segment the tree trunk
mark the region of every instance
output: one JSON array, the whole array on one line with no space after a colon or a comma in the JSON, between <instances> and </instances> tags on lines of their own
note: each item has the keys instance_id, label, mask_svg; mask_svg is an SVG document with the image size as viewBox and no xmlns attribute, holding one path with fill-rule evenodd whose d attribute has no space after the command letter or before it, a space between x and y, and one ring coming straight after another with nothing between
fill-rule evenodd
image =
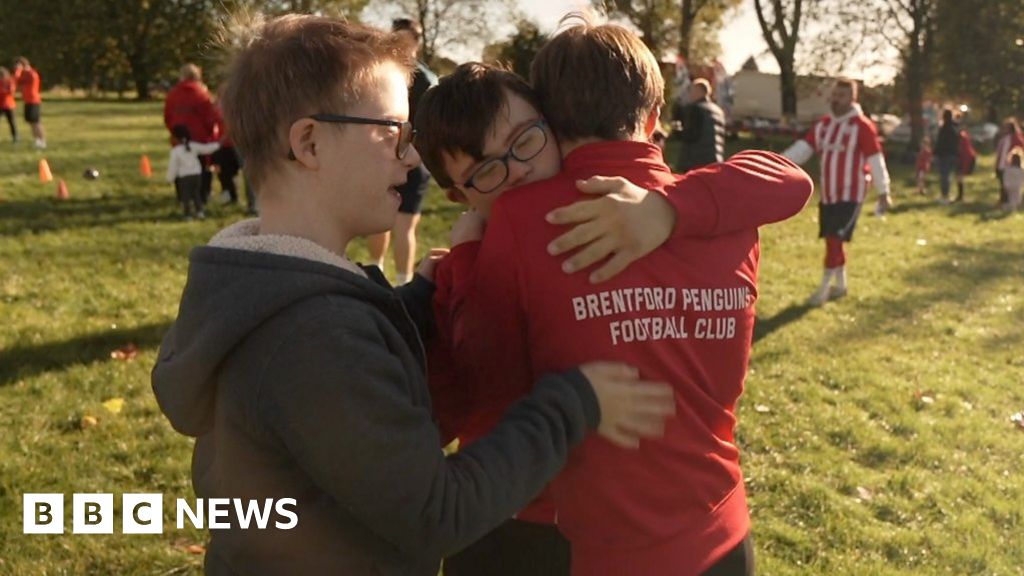
<instances>
[{"instance_id":1,"label":"tree trunk","mask_svg":"<svg viewBox=\"0 0 1024 576\"><path fill-rule=\"evenodd\" d=\"M925 67L924 57L919 50L912 46L907 62L906 87L907 107L911 122L911 136L908 145L908 151L916 152L924 135L923 101L926 81L925 76L926 72Z\"/></svg>"},{"instance_id":2,"label":"tree trunk","mask_svg":"<svg viewBox=\"0 0 1024 576\"><path fill-rule=\"evenodd\" d=\"M136 100L143 101L147 101L151 99L151 94L149 88L149 80L148 75L142 74L133 74L133 79L136 91Z\"/></svg>"},{"instance_id":3,"label":"tree trunk","mask_svg":"<svg viewBox=\"0 0 1024 576\"><path fill-rule=\"evenodd\" d=\"M694 0L683 0L681 8L679 52L687 62L689 62L692 40L692 32L695 21L696 11L693 7Z\"/></svg>"},{"instance_id":4,"label":"tree trunk","mask_svg":"<svg viewBox=\"0 0 1024 576\"><path fill-rule=\"evenodd\" d=\"M797 98L796 75L793 61L791 55L787 62L780 62L780 85L782 100L782 115L784 119L796 120L797 114Z\"/></svg>"}]
</instances>

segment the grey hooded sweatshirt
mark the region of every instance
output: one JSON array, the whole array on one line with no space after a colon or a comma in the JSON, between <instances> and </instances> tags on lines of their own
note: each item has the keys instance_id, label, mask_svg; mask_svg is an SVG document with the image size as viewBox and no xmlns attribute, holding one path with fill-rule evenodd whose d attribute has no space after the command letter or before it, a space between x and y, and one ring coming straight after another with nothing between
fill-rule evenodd
<instances>
[{"instance_id":1,"label":"grey hooded sweatshirt","mask_svg":"<svg viewBox=\"0 0 1024 576\"><path fill-rule=\"evenodd\" d=\"M197 497L254 500L294 498L298 525L290 529L275 528L275 520L287 524L288 518L273 514L266 528L242 529L232 513L228 529L210 529L206 574L264 574L413 575L436 576L441 558L466 546L525 506L564 464L568 451L599 423L599 409L593 390L578 370L540 379L531 395L513 407L492 433L455 455L445 458L431 414L422 347L417 329L428 326L431 286L424 279L397 294L373 267L363 270L309 241L293 237L258 235L258 221L244 221L221 232L206 246L194 249L177 319L163 340L151 380L159 405L176 430L196 439L191 472Z\"/></svg>"}]
</instances>

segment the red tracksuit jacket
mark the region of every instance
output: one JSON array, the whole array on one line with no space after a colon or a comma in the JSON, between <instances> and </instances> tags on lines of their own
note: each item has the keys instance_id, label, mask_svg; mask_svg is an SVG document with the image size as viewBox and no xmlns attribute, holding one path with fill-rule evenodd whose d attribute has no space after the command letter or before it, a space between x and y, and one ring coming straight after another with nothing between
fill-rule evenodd
<instances>
[{"instance_id":1,"label":"red tracksuit jacket","mask_svg":"<svg viewBox=\"0 0 1024 576\"><path fill-rule=\"evenodd\" d=\"M189 129L191 140L198 142L205 143L214 141L218 139L217 127L221 120L220 115L212 101L208 92L204 86L198 82L189 80L179 82L169 91L165 100L164 115L165 125L169 131L176 125L183 124Z\"/></svg>"},{"instance_id":2,"label":"red tracksuit jacket","mask_svg":"<svg viewBox=\"0 0 1024 576\"><path fill-rule=\"evenodd\" d=\"M433 349L432 392L443 431L470 441L492 428L509 405L525 394L538 375L595 360L620 360L640 367L643 378L670 382L676 389L677 415L669 424L664 439L647 442L637 451L618 449L596 435L587 440L552 486L559 527L573 543L573 572L579 574L696 574L712 564L748 534L749 522L733 433L735 404L743 386L753 328L759 246L756 226L784 219L800 211L813 190L810 179L799 167L774 153L751 151L679 177L670 173L657 147L640 142L604 142L583 146L569 154L558 177L507 191L495 203L483 242L459 246L439 266L435 302L441 343ZM650 189L666 190L677 211L676 233L663 246L606 284L589 285L586 271L568 276L559 269L563 259L548 256L545 246L565 229L545 223L546 212L581 198L574 180L595 175L620 175ZM554 510L543 498L518 517L541 522ZM452 355L447 367L441 358Z\"/></svg>"}]
</instances>

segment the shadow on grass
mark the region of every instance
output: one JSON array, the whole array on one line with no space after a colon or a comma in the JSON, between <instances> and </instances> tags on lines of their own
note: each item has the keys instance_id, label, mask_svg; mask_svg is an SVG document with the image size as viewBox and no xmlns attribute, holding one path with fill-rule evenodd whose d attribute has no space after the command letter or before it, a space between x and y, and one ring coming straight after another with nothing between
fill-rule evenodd
<instances>
[{"instance_id":1,"label":"shadow on grass","mask_svg":"<svg viewBox=\"0 0 1024 576\"><path fill-rule=\"evenodd\" d=\"M87 364L98 361L110 359L111 352L130 343L136 345L140 350L158 346L170 326L170 322L149 324L127 329L115 329L78 336L64 341L50 342L37 345L17 345L1 352L3 362L0 362L0 387L50 371L58 371L77 364Z\"/></svg>"},{"instance_id":2,"label":"shadow on grass","mask_svg":"<svg viewBox=\"0 0 1024 576\"><path fill-rule=\"evenodd\" d=\"M1024 272L1018 247L1006 242L990 242L977 246L950 245L941 249L942 259L906 272L903 286L918 287L895 296L863 301L864 321L846 333L846 337L853 339L868 339L893 332L917 318L921 318L925 312L938 306L949 305L968 306L970 302L979 298L990 286L1007 278L1019 279ZM919 283L921 278L940 278L942 282L924 286Z\"/></svg>"},{"instance_id":3,"label":"shadow on grass","mask_svg":"<svg viewBox=\"0 0 1024 576\"><path fill-rule=\"evenodd\" d=\"M754 329L753 342L755 343L787 325L800 319L810 311L812 307L804 302L800 304L792 304L788 307L772 316L767 318L757 318Z\"/></svg>"},{"instance_id":4,"label":"shadow on grass","mask_svg":"<svg viewBox=\"0 0 1024 576\"><path fill-rule=\"evenodd\" d=\"M77 199L59 201L48 198L42 198L6 202L0 205L0 233L13 236L25 233L40 233L112 226L125 223L152 223L180 221L180 210L173 197L173 191L164 196L156 195L114 195L106 197ZM222 213L226 208L217 207ZM229 209L233 215L235 210Z\"/></svg>"}]
</instances>

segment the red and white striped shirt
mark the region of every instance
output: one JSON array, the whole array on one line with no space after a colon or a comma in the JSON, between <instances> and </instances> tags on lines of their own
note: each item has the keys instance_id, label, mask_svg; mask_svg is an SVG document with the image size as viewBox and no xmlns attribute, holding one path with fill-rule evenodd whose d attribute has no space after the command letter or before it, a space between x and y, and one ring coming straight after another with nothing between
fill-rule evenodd
<instances>
[{"instance_id":1,"label":"red and white striped shirt","mask_svg":"<svg viewBox=\"0 0 1024 576\"><path fill-rule=\"evenodd\" d=\"M821 165L820 187L821 203L826 204L841 202L864 202L868 185L867 172L868 159L882 151L874 123L855 106L851 111L841 117L825 116L804 136L804 141L820 155Z\"/></svg>"}]
</instances>

